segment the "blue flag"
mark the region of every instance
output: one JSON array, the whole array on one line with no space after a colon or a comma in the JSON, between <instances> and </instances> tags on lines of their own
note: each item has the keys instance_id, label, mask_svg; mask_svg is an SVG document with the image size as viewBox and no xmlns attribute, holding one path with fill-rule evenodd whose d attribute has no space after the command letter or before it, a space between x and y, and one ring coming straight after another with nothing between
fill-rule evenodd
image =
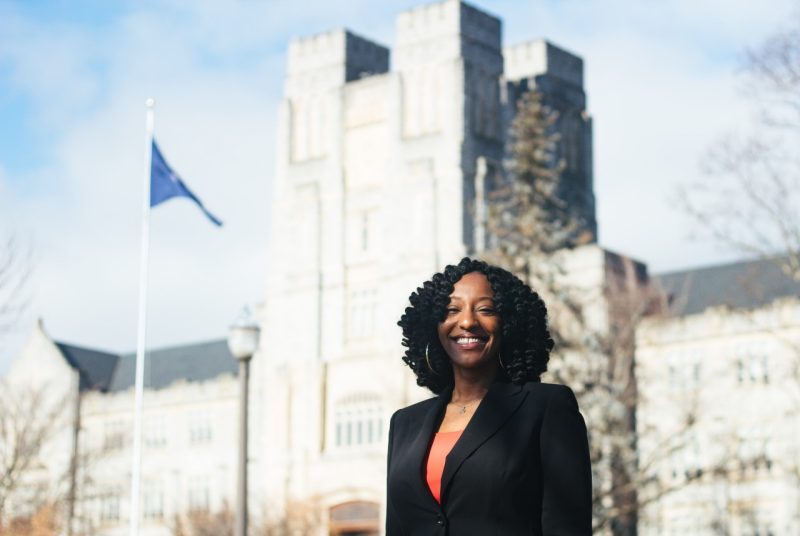
<instances>
[{"instance_id":1,"label":"blue flag","mask_svg":"<svg viewBox=\"0 0 800 536\"><path fill-rule=\"evenodd\" d=\"M203 204L186 186L180 178L169 166L163 157L154 139L152 145L151 172L150 195L150 207L153 207L174 197L186 197L193 201L215 225L221 226L222 222L214 216L205 208Z\"/></svg>"}]
</instances>

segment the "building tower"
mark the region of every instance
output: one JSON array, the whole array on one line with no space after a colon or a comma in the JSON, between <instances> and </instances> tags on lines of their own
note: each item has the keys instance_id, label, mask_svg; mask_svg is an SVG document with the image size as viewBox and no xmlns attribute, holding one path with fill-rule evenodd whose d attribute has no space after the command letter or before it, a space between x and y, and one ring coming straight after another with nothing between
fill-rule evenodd
<instances>
[{"instance_id":1,"label":"building tower","mask_svg":"<svg viewBox=\"0 0 800 536\"><path fill-rule=\"evenodd\" d=\"M256 494L268 498L277 517L302 504L323 511L323 523L334 535L356 526L365 534L378 533L384 496L386 432L392 411L429 395L415 385L414 379L401 361L400 330L395 326L412 290L435 271L480 248L476 225L481 189L480 162L502 163L506 132L516 98L534 82L547 87L555 100L561 84L571 87L570 107L584 110L580 59L548 45L554 60L534 63L514 53L514 71L505 73L500 20L458 0L447 0L407 10L397 17L393 68L389 70L389 49L343 29L293 40L289 45L287 75L279 116L267 300L263 313L262 353L253 370L253 396L259 417L251 451L257 453L251 467L260 486ZM570 139L586 136L572 168L591 194L590 131L585 120ZM576 112L561 119L572 126ZM558 69L578 69L565 78Z\"/></svg>"}]
</instances>

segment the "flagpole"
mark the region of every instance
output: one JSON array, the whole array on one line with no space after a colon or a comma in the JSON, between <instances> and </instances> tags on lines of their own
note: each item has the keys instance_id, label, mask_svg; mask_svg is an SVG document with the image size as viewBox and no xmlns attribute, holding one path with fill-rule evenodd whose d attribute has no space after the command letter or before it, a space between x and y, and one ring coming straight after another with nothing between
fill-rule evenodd
<instances>
[{"instance_id":1,"label":"flagpole","mask_svg":"<svg viewBox=\"0 0 800 536\"><path fill-rule=\"evenodd\" d=\"M133 451L131 478L130 515L130 536L138 536L139 524L139 507L141 476L141 440L145 353L148 267L149 251L149 227L151 172L155 100L149 97L146 101L146 127L145 164L143 176L143 190L140 265L138 322L135 384Z\"/></svg>"}]
</instances>

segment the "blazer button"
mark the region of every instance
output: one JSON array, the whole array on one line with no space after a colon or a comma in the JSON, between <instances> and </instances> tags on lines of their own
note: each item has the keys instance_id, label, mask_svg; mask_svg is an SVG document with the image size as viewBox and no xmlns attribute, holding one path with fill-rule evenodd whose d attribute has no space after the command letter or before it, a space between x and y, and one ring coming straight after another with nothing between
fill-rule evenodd
<instances>
[{"instance_id":1,"label":"blazer button","mask_svg":"<svg viewBox=\"0 0 800 536\"><path fill-rule=\"evenodd\" d=\"M442 515L437 515L436 522L436 524L440 526L444 526L445 525L445 521Z\"/></svg>"}]
</instances>

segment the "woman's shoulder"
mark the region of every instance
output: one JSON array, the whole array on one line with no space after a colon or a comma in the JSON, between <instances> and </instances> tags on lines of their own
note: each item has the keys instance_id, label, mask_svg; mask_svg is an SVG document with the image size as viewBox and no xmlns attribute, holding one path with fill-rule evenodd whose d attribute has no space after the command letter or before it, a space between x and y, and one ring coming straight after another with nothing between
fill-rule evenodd
<instances>
[{"instance_id":1,"label":"woman's shoulder","mask_svg":"<svg viewBox=\"0 0 800 536\"><path fill-rule=\"evenodd\" d=\"M523 385L523 389L527 390L530 394L537 398L545 400L549 402L564 403L577 406L576 398L573 392L568 386L560 384L543 383L537 382L528 382Z\"/></svg>"}]
</instances>

